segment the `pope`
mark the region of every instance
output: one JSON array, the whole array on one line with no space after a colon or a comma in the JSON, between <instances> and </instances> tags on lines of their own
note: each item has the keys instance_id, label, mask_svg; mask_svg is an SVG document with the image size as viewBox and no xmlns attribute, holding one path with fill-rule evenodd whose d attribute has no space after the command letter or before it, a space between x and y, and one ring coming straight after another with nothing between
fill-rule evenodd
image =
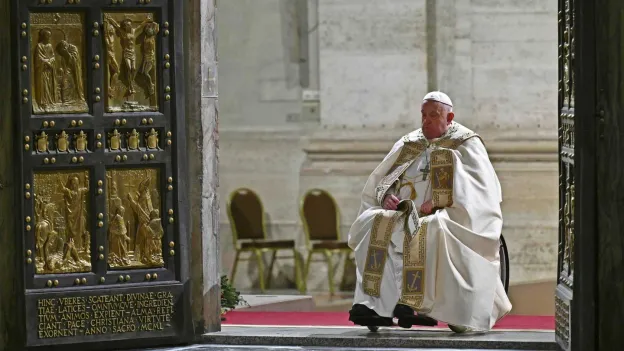
<instances>
[{"instance_id":1,"label":"pope","mask_svg":"<svg viewBox=\"0 0 624 351\"><path fill-rule=\"evenodd\" d=\"M452 100L444 93L436 91L425 95L421 106L422 128L408 134L401 138L369 177L363 190L359 215L349 231L349 246L354 250L357 269L357 281L353 306L350 312L350 320L356 324L366 326L391 326L393 316L401 327L409 328L413 325L436 325L438 321L447 323L455 332L476 331L487 331L512 309L499 276L500 267L499 242L503 222L500 204L502 200L500 184L481 138L474 132L454 121Z\"/></svg>"}]
</instances>

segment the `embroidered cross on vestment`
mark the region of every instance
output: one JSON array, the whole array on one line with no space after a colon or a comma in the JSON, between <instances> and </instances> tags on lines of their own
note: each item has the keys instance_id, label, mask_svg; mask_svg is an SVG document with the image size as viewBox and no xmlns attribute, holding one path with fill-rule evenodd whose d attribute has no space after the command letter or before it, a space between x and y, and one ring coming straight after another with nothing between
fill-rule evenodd
<instances>
[{"instance_id":1,"label":"embroidered cross on vestment","mask_svg":"<svg viewBox=\"0 0 624 351\"><path fill-rule=\"evenodd\" d=\"M427 180L427 177L430 172L430 170L429 163L427 162L425 167L421 169L418 170L423 173L423 177L422 180L425 181Z\"/></svg>"}]
</instances>

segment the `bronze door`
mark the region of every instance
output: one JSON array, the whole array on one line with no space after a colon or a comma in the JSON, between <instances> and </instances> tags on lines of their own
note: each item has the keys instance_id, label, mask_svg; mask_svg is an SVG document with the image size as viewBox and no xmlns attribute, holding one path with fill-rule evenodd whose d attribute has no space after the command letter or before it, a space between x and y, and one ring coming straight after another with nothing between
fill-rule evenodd
<instances>
[{"instance_id":1,"label":"bronze door","mask_svg":"<svg viewBox=\"0 0 624 351\"><path fill-rule=\"evenodd\" d=\"M187 203L184 183L185 153L182 84L182 2L170 0L34 0L13 2L16 40L14 63L17 72L16 88L20 93L16 108L21 136L21 207L23 266L27 346L124 340L184 340L190 331L186 242Z\"/></svg>"},{"instance_id":2,"label":"bronze door","mask_svg":"<svg viewBox=\"0 0 624 351\"><path fill-rule=\"evenodd\" d=\"M598 253L597 248L598 239L597 192L600 184L597 180L598 158L597 148L604 132L600 128L605 114L597 106L599 92L605 93L603 89L597 89L597 71L609 72L610 67L597 64L597 44L607 35L597 36L598 10L608 12L613 10L596 4L595 0L559 0L559 195L559 243L557 285L555 296L555 316L556 322L555 339L561 350L597 350L597 337L598 326L596 309Z\"/></svg>"},{"instance_id":3,"label":"bronze door","mask_svg":"<svg viewBox=\"0 0 624 351\"><path fill-rule=\"evenodd\" d=\"M555 300L556 334L556 341L564 351L570 348L570 327L571 303L573 295L574 257L574 237L575 233L574 218L575 184L574 159L574 102L575 98L574 89L574 0L560 0L559 10L559 152L559 189L560 193L559 224L558 279Z\"/></svg>"}]
</instances>

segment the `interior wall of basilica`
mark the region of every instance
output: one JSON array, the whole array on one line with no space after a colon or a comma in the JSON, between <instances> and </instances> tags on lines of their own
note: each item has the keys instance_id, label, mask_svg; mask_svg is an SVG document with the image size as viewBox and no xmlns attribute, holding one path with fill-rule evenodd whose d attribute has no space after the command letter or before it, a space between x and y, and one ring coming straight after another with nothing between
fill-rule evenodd
<instances>
[{"instance_id":1,"label":"interior wall of basilica","mask_svg":"<svg viewBox=\"0 0 624 351\"><path fill-rule=\"evenodd\" d=\"M557 4L555 0L533 1L489 0L390 0L382 2L351 0L218 0L220 119L220 236L223 273L230 273L235 253L226 208L229 193L239 187L249 187L260 195L267 213L269 238L295 238L303 252L306 248L298 208L299 197L312 187L322 187L334 195L340 208L344 239L358 211L360 193L369 174L398 138L419 126L421 98L430 90L440 89L448 93L454 102L457 121L477 131L484 139L503 188L504 233L510 252L512 285L555 279L557 246ZM291 261L285 260L274 269L273 287L294 287ZM257 285L255 266L241 262L235 284L244 290ZM326 266L319 264L312 267L308 287L312 290L327 289Z\"/></svg>"}]
</instances>

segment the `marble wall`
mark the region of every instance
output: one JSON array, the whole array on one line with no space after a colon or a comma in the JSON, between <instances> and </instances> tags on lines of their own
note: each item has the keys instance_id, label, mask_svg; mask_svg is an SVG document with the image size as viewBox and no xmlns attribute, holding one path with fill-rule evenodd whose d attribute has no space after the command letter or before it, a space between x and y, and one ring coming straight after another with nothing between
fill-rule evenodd
<instances>
[{"instance_id":1,"label":"marble wall","mask_svg":"<svg viewBox=\"0 0 624 351\"><path fill-rule=\"evenodd\" d=\"M296 123L289 116L300 112L302 87L295 84L298 71L293 67L292 46L298 42L286 33L291 29L293 16L285 0L247 1L219 1L220 108L220 174L222 270L229 273L233 258L231 232L225 211L228 194L237 187L248 186L257 191L264 202L269 220L269 236L275 238L295 238L303 249L303 235L297 209L298 198L309 188L318 186L331 191L339 202L344 235L357 214L360 193L367 176L399 137L419 126L420 100L429 89L446 90L454 101L457 120L483 135L503 187L505 227L512 263L512 284L555 279L556 261L557 197L556 129L557 59L557 2L553 0L516 2L511 0L391 0L380 2L349 0L318 0L318 27L310 22L310 32L318 30L318 50L309 52L319 58L320 120L316 123ZM254 265L242 265L235 283L244 290L257 283ZM275 269L277 287L292 287L292 264L286 261ZM326 289L325 266L320 264L312 269L309 288Z\"/></svg>"},{"instance_id":2,"label":"marble wall","mask_svg":"<svg viewBox=\"0 0 624 351\"><path fill-rule=\"evenodd\" d=\"M298 57L294 52L299 42L292 36L296 29L296 16L289 1L271 0L219 0L218 45L220 60L220 107L219 136L220 140L219 191L221 202L220 220L222 224L220 229L222 267L223 273L229 273L233 263L232 236L226 213L228 195L235 189L241 187L250 187L258 193L262 200L267 213L270 238L289 237L301 237L296 204L299 187L299 168L305 157L300 141L301 136L305 134L304 125L290 120L301 112L302 90L300 83ZM255 265L248 266L243 263L240 267L236 285L243 289L253 285L257 286ZM278 266L289 275L293 264L287 262L287 267ZM288 284L287 280L277 278L275 283Z\"/></svg>"},{"instance_id":3,"label":"marble wall","mask_svg":"<svg viewBox=\"0 0 624 351\"><path fill-rule=\"evenodd\" d=\"M557 1L459 0L436 2L436 14L444 14L436 24L435 41L442 44L437 46L432 55L436 60L436 88L448 90L457 105L457 119L483 135L503 188L504 234L508 243L512 263L511 279L512 283L554 280L556 276L558 185L557 145ZM444 23L455 23L454 28Z\"/></svg>"},{"instance_id":4,"label":"marble wall","mask_svg":"<svg viewBox=\"0 0 624 351\"><path fill-rule=\"evenodd\" d=\"M362 1L356 0L326 0L319 3L319 21L321 122L328 127L343 126L359 128L376 126L386 128L392 128L406 123L412 125L420 110L419 98L425 95L427 87L426 7L425 0Z\"/></svg>"}]
</instances>

